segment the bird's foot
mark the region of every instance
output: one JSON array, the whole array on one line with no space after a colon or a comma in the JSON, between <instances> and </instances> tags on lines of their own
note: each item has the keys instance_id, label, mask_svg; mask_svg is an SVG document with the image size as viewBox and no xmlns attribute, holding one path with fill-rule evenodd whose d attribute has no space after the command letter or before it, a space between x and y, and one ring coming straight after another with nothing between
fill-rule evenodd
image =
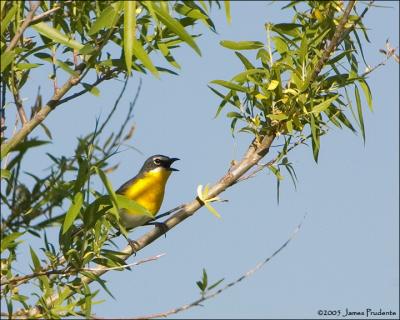
<instances>
[{"instance_id":1,"label":"bird's foot","mask_svg":"<svg viewBox=\"0 0 400 320\"><path fill-rule=\"evenodd\" d=\"M166 238L166 234L169 229L167 225L163 222L160 222L152 221L145 224L148 225L152 225L156 226L160 228L162 232L165 236Z\"/></svg>"},{"instance_id":2,"label":"bird's foot","mask_svg":"<svg viewBox=\"0 0 400 320\"><path fill-rule=\"evenodd\" d=\"M133 253L135 254L133 255L136 255L136 251L137 252L140 245L139 244L136 240L134 240L127 238L128 243L131 248Z\"/></svg>"}]
</instances>

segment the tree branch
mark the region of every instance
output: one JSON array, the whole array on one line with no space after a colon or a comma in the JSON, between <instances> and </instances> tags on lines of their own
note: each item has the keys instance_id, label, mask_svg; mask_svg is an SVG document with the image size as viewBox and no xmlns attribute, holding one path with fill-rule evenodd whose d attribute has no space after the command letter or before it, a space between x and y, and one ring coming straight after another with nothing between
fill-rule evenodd
<instances>
[{"instance_id":1,"label":"tree branch","mask_svg":"<svg viewBox=\"0 0 400 320\"><path fill-rule=\"evenodd\" d=\"M344 27L348 20L351 11L355 5L355 1L351 0L348 4L341 20L337 27L333 36L328 46L324 51L322 56L315 67L314 71L311 76L308 80L308 84L314 82L321 70L328 60L331 54L336 48L342 40L343 33L346 32Z\"/></svg>"},{"instance_id":2,"label":"tree branch","mask_svg":"<svg viewBox=\"0 0 400 320\"><path fill-rule=\"evenodd\" d=\"M17 276L10 279L1 279L0 287L11 284L15 287L20 285L31 279L46 275L46 276L55 274L68 275L80 272L81 271L91 271L89 272L96 270L93 268L82 268L78 270L76 269L71 269L66 268L59 270L44 270L32 273L27 275L21 276ZM129 264L119 266L111 267L106 267L107 271L114 270L118 270L126 268L129 268L133 266L137 266L145 263L157 260L167 254L162 253L160 254L146 258L140 260Z\"/></svg>"},{"instance_id":3,"label":"tree branch","mask_svg":"<svg viewBox=\"0 0 400 320\"><path fill-rule=\"evenodd\" d=\"M71 76L66 82L51 98L47 103L40 111L36 113L34 117L30 120L14 135L7 141L1 145L1 158L8 154L12 148L16 147L28 134L46 118L48 114L56 108L60 103L61 98L75 85L81 80L82 73L85 67L77 70L79 77Z\"/></svg>"},{"instance_id":4,"label":"tree branch","mask_svg":"<svg viewBox=\"0 0 400 320\"><path fill-rule=\"evenodd\" d=\"M200 306L203 302L212 298L220 294L229 288L230 288L252 275L259 270L266 264L270 261L286 247L294 238L300 229L306 217L305 214L302 220L292 233L288 240L285 241L273 254L269 256L252 268L233 281L229 283L222 288L213 291L206 291L207 293L202 295L199 299L196 300L191 303L183 305L179 307L163 312L152 314L135 317L127 318L118 318L121 319L130 320L147 319L160 318L164 318L170 315L179 313L187 310L193 307ZM104 319L99 317L94 316L90 319Z\"/></svg>"},{"instance_id":5,"label":"tree branch","mask_svg":"<svg viewBox=\"0 0 400 320\"><path fill-rule=\"evenodd\" d=\"M28 27L32 20L35 12L38 8L40 4L40 1L38 1L31 4L29 13L19 29L16 33L8 46L4 52L8 52L14 49L26 28Z\"/></svg>"},{"instance_id":6,"label":"tree branch","mask_svg":"<svg viewBox=\"0 0 400 320\"><path fill-rule=\"evenodd\" d=\"M253 140L242 160L234 165L221 179L210 188L207 200L215 197L231 186L251 168L255 165L267 154L275 136L271 134L258 139ZM134 251L132 246L128 245L121 252L124 256L125 261L131 256L150 244L165 233L165 227L168 230L173 228L198 211L204 204L197 196L193 201L187 203L184 207L163 223L163 227L157 226L136 240ZM39 315L41 311L40 307L33 307L32 309L26 310L20 310L15 314L19 316L32 317ZM97 277L102 275L108 271L106 267L102 266L98 266L91 272ZM46 304L50 305L59 298L59 294L54 294L45 300ZM92 282L94 278L82 277L81 282L88 284ZM68 291L68 297L74 293Z\"/></svg>"}]
</instances>

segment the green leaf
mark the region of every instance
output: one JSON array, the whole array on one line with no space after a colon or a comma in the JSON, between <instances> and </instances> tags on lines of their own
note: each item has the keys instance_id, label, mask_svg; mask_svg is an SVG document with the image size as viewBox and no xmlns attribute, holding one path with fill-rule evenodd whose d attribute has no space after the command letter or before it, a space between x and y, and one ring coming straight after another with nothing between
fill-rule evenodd
<instances>
[{"instance_id":1,"label":"green leaf","mask_svg":"<svg viewBox=\"0 0 400 320\"><path fill-rule=\"evenodd\" d=\"M30 245L30 252L34 268L34 271L39 271L41 268L40 261L36 254Z\"/></svg>"},{"instance_id":2,"label":"green leaf","mask_svg":"<svg viewBox=\"0 0 400 320\"><path fill-rule=\"evenodd\" d=\"M56 29L51 27L45 23L44 22L40 22L32 26L32 28L42 35L57 43L59 43L71 48L78 50L79 50L84 47L83 46L82 44L77 41L70 38Z\"/></svg>"},{"instance_id":3,"label":"green leaf","mask_svg":"<svg viewBox=\"0 0 400 320\"><path fill-rule=\"evenodd\" d=\"M360 84L362 89L364 92L367 103L369 108L371 112L373 111L372 98L371 90L370 89L366 81L364 80L359 80L359 84Z\"/></svg>"},{"instance_id":4,"label":"green leaf","mask_svg":"<svg viewBox=\"0 0 400 320\"><path fill-rule=\"evenodd\" d=\"M279 24L274 24L271 29L276 32L280 34L286 34L291 36L294 37L300 36L301 34L299 29L303 28L301 24L287 23L281 23Z\"/></svg>"},{"instance_id":5,"label":"green leaf","mask_svg":"<svg viewBox=\"0 0 400 320\"><path fill-rule=\"evenodd\" d=\"M272 165L271 165L267 167L271 170L278 180L282 180L284 179L280 172L280 170Z\"/></svg>"},{"instance_id":6,"label":"green leaf","mask_svg":"<svg viewBox=\"0 0 400 320\"><path fill-rule=\"evenodd\" d=\"M220 45L226 48L234 50L249 50L262 48L265 45L261 42L257 41L237 41L222 40L221 42L220 40Z\"/></svg>"},{"instance_id":7,"label":"green leaf","mask_svg":"<svg viewBox=\"0 0 400 320\"><path fill-rule=\"evenodd\" d=\"M239 85L228 81L222 80L214 80L209 83L212 83L217 84L227 88L230 89L243 92L247 92L247 88L243 87Z\"/></svg>"},{"instance_id":8,"label":"green leaf","mask_svg":"<svg viewBox=\"0 0 400 320\"><path fill-rule=\"evenodd\" d=\"M116 195L116 199L119 209L125 209L130 211L131 212L135 211L135 214L148 216L148 217L153 219L154 218L154 214L150 213L147 209L135 201L130 199L123 195L117 194Z\"/></svg>"},{"instance_id":9,"label":"green leaf","mask_svg":"<svg viewBox=\"0 0 400 320\"><path fill-rule=\"evenodd\" d=\"M269 73L267 70L263 69L249 69L234 76L231 80L237 82L242 83L245 81L249 80L248 76L250 75L257 74L263 74L263 75L268 77Z\"/></svg>"},{"instance_id":10,"label":"green leaf","mask_svg":"<svg viewBox=\"0 0 400 320\"><path fill-rule=\"evenodd\" d=\"M92 25L88 32L88 35L92 35L96 33L100 30L104 28L107 28L111 27L114 17L116 13L113 7L111 6L107 6L101 13L100 15Z\"/></svg>"},{"instance_id":11,"label":"green leaf","mask_svg":"<svg viewBox=\"0 0 400 320\"><path fill-rule=\"evenodd\" d=\"M4 19L1 20L1 24L0 35L3 35L4 32L13 18L14 18L16 10L17 10L19 4L16 2L14 2L13 5L8 11L4 18ZM3 11L3 10L4 9L0 10ZM4 3L5 5L5 2Z\"/></svg>"},{"instance_id":12,"label":"green leaf","mask_svg":"<svg viewBox=\"0 0 400 320\"><path fill-rule=\"evenodd\" d=\"M225 11L226 17L228 24L232 23L231 22L231 16L230 5L230 1L228 0L224 0Z\"/></svg>"},{"instance_id":13,"label":"green leaf","mask_svg":"<svg viewBox=\"0 0 400 320\"><path fill-rule=\"evenodd\" d=\"M235 51L236 56L239 58L245 67L245 68L249 70L250 69L255 69L255 68L251 63L244 55L239 52L237 52Z\"/></svg>"},{"instance_id":14,"label":"green leaf","mask_svg":"<svg viewBox=\"0 0 400 320\"><path fill-rule=\"evenodd\" d=\"M66 214L65 219L63 225L63 229L62 234L65 234L69 229L72 225L79 213L83 203L83 196L82 192L77 192L79 193L76 193L72 202Z\"/></svg>"},{"instance_id":15,"label":"green leaf","mask_svg":"<svg viewBox=\"0 0 400 320\"><path fill-rule=\"evenodd\" d=\"M273 40L276 49L281 55L285 53L289 52L289 48L285 40L280 37L272 37L272 42Z\"/></svg>"},{"instance_id":16,"label":"green leaf","mask_svg":"<svg viewBox=\"0 0 400 320\"><path fill-rule=\"evenodd\" d=\"M275 80L271 80L271 81L268 86L267 89L268 90L272 90L276 89L279 84L279 81Z\"/></svg>"},{"instance_id":17,"label":"green leaf","mask_svg":"<svg viewBox=\"0 0 400 320\"><path fill-rule=\"evenodd\" d=\"M0 71L3 72L13 60L15 55L15 53L14 51L10 51L8 52L3 52L1 55L1 59L0 57L1 62L1 66Z\"/></svg>"},{"instance_id":18,"label":"green leaf","mask_svg":"<svg viewBox=\"0 0 400 320\"><path fill-rule=\"evenodd\" d=\"M23 142L14 147L11 151L17 151L24 152L28 149L33 147L37 147L42 145L50 143L50 141L39 140L35 139L31 139Z\"/></svg>"},{"instance_id":19,"label":"green leaf","mask_svg":"<svg viewBox=\"0 0 400 320\"><path fill-rule=\"evenodd\" d=\"M10 176L11 178L11 173L10 171L5 169L1 169L1 178L3 178L7 180L9 180Z\"/></svg>"},{"instance_id":20,"label":"green leaf","mask_svg":"<svg viewBox=\"0 0 400 320\"><path fill-rule=\"evenodd\" d=\"M83 83L83 82L81 83L84 88L92 94L97 97L100 96L100 90L95 86L91 85L87 83Z\"/></svg>"},{"instance_id":21,"label":"green leaf","mask_svg":"<svg viewBox=\"0 0 400 320\"><path fill-rule=\"evenodd\" d=\"M208 292L209 291L213 289L219 285L220 283L224 281L224 278L223 278L219 280L207 288Z\"/></svg>"},{"instance_id":22,"label":"green leaf","mask_svg":"<svg viewBox=\"0 0 400 320\"><path fill-rule=\"evenodd\" d=\"M333 102L334 101L338 98L338 95L336 95L328 99L314 107L313 107L311 112L317 114L326 110Z\"/></svg>"},{"instance_id":23,"label":"green leaf","mask_svg":"<svg viewBox=\"0 0 400 320\"><path fill-rule=\"evenodd\" d=\"M272 120L276 120L280 121L288 119L288 116L287 115L283 113L278 113L280 114L268 114L267 117Z\"/></svg>"},{"instance_id":24,"label":"green leaf","mask_svg":"<svg viewBox=\"0 0 400 320\"><path fill-rule=\"evenodd\" d=\"M143 64L152 74L158 78L159 78L159 73L155 66L153 64L151 60L141 44L137 39L134 39L133 43L134 43L133 49L133 53Z\"/></svg>"},{"instance_id":25,"label":"green leaf","mask_svg":"<svg viewBox=\"0 0 400 320\"><path fill-rule=\"evenodd\" d=\"M192 37L187 33L185 29L177 20L170 16L169 12L162 7L155 4L150 1L147 4L148 8L150 5L152 9L156 14L159 20L169 29L176 34L179 38L185 42L190 46L200 55L202 54L199 48Z\"/></svg>"},{"instance_id":26,"label":"green leaf","mask_svg":"<svg viewBox=\"0 0 400 320\"><path fill-rule=\"evenodd\" d=\"M115 298L109 290L106 285L104 280L103 280L98 276L91 272L83 271L80 272L80 273L92 280L98 282L107 293L114 299L116 299Z\"/></svg>"},{"instance_id":27,"label":"green leaf","mask_svg":"<svg viewBox=\"0 0 400 320\"><path fill-rule=\"evenodd\" d=\"M127 69L128 75L132 74L131 73L132 63L132 59L134 47L134 40L136 40L136 12L135 14L136 6L136 1L124 1L124 49L125 61Z\"/></svg>"},{"instance_id":28,"label":"green leaf","mask_svg":"<svg viewBox=\"0 0 400 320\"><path fill-rule=\"evenodd\" d=\"M10 244L22 235L24 234L21 232L15 232L8 235L1 239L1 253L8 248Z\"/></svg>"},{"instance_id":29,"label":"green leaf","mask_svg":"<svg viewBox=\"0 0 400 320\"><path fill-rule=\"evenodd\" d=\"M315 118L312 113L311 115L310 113L310 123L312 135L312 144L313 156L316 163L318 162L318 158L320 146L319 131L315 122Z\"/></svg>"},{"instance_id":30,"label":"green leaf","mask_svg":"<svg viewBox=\"0 0 400 320\"><path fill-rule=\"evenodd\" d=\"M363 115L361 101L359 91L357 86L355 86L355 95L357 107L358 117L360 128L362 135L364 143L365 143L365 131Z\"/></svg>"}]
</instances>

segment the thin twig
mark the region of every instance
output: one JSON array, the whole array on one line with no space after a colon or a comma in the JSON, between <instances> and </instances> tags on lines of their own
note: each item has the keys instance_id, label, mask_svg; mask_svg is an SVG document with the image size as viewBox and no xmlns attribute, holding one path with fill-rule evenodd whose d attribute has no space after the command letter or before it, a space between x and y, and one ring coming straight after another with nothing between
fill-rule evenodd
<instances>
[{"instance_id":1,"label":"thin twig","mask_svg":"<svg viewBox=\"0 0 400 320\"><path fill-rule=\"evenodd\" d=\"M187 310L194 307L199 306L205 301L210 299L220 294L226 290L232 287L245 279L249 277L259 270L270 261L286 247L294 238L297 234L301 227L305 219L307 214L305 214L302 220L292 233L288 240L285 241L273 254L269 256L259 263L254 267L246 272L236 279L227 284L222 288L213 291L209 291L198 299L188 304L183 305L179 307L163 312L152 314L134 317L124 318L117 318L119 319L130 320L147 319L160 318L164 318L170 315L179 313ZM105 319L100 317L92 316L91 319Z\"/></svg>"},{"instance_id":2,"label":"thin twig","mask_svg":"<svg viewBox=\"0 0 400 320\"><path fill-rule=\"evenodd\" d=\"M157 255L143 259L139 261L128 264L122 265L121 266L109 267L106 269L111 270L115 270L132 267L133 266L138 266L138 265L153 261L157 260L161 257L166 255L166 253L162 253ZM97 269L95 268L83 268L82 271L97 271Z\"/></svg>"},{"instance_id":3,"label":"thin twig","mask_svg":"<svg viewBox=\"0 0 400 320\"><path fill-rule=\"evenodd\" d=\"M31 20L30 24L33 24L42 20L43 20L51 15L61 9L61 5L60 7L58 3L56 4L58 6L48 10L38 15L37 15ZM72 1L73 0L69 0L67 1L63 1L63 4L71 3Z\"/></svg>"},{"instance_id":4,"label":"thin twig","mask_svg":"<svg viewBox=\"0 0 400 320\"><path fill-rule=\"evenodd\" d=\"M44 270L32 273L27 275L14 277L9 279L2 277L0 284L1 287L6 285L13 284L14 286L18 286L24 283L28 280L39 277L44 275L48 276L49 275L53 275L57 274L66 275L75 274L82 271L90 271L88 272L96 271L96 268L69 269L68 267L60 270ZM146 258L132 263L119 266L111 267L106 267L107 271L122 269L140 265L149 262L157 260L162 257L166 255L166 253L162 253L157 255Z\"/></svg>"},{"instance_id":5,"label":"thin twig","mask_svg":"<svg viewBox=\"0 0 400 320\"><path fill-rule=\"evenodd\" d=\"M22 100L20 97L19 90L17 89L17 85L14 72L12 72L12 77L11 75L12 81L12 91L14 99L14 100L17 110L21 123L22 126L24 126L27 122L28 121L22 101Z\"/></svg>"},{"instance_id":6,"label":"thin twig","mask_svg":"<svg viewBox=\"0 0 400 320\"><path fill-rule=\"evenodd\" d=\"M60 100L58 104L59 105L60 105L71 100L80 96L89 91L90 91L91 88L96 86L105 80L109 80L110 78L110 73L111 75L114 70L111 70L111 71L104 75L100 77L92 84L87 87L89 88L86 88L72 95Z\"/></svg>"},{"instance_id":7,"label":"thin twig","mask_svg":"<svg viewBox=\"0 0 400 320\"><path fill-rule=\"evenodd\" d=\"M14 36L10 43L7 47L5 51L6 52L8 52L14 49L26 28L28 27L32 20L35 12L38 8L40 4L40 1L38 1L31 4L29 13L19 29Z\"/></svg>"}]
</instances>

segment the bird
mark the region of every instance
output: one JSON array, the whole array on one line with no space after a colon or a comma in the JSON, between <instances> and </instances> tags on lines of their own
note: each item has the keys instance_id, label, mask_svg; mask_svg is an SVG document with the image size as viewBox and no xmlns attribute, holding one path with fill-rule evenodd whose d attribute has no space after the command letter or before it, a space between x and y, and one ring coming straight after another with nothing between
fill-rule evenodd
<instances>
[{"instance_id":1,"label":"bird","mask_svg":"<svg viewBox=\"0 0 400 320\"><path fill-rule=\"evenodd\" d=\"M120 222L126 229L130 230L139 226L145 225L155 218L161 206L163 201L167 182L172 172L179 170L170 166L180 158L173 158L163 155L158 154L150 157L145 161L138 174L123 184L117 189L116 193L124 196L134 201L146 209L150 214L150 216L138 213L133 210L124 209L120 209Z\"/></svg>"}]
</instances>

